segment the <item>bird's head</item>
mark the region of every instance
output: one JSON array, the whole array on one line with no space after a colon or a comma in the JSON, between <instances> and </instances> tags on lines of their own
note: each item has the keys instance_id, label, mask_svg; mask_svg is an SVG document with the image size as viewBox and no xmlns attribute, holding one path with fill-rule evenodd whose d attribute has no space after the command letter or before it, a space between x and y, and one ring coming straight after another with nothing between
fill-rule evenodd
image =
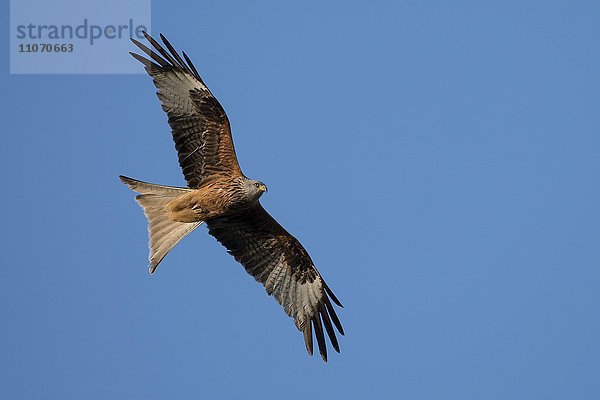
<instances>
[{"instance_id":1,"label":"bird's head","mask_svg":"<svg viewBox=\"0 0 600 400\"><path fill-rule=\"evenodd\" d=\"M264 193L268 191L267 187L263 182L256 180L247 180L245 184L245 189L247 196L253 199L257 199Z\"/></svg>"}]
</instances>

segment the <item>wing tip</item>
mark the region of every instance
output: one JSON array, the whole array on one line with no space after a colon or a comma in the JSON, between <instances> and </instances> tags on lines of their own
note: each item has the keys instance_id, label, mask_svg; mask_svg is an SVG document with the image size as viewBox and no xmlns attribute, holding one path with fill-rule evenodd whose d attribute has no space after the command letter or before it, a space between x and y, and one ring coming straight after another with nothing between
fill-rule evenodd
<instances>
[{"instance_id":1,"label":"wing tip","mask_svg":"<svg viewBox=\"0 0 600 400\"><path fill-rule=\"evenodd\" d=\"M151 38L153 41L153 39L149 33L147 31L143 30L142 29L142 34L147 40L151 41Z\"/></svg>"},{"instance_id":2,"label":"wing tip","mask_svg":"<svg viewBox=\"0 0 600 400\"><path fill-rule=\"evenodd\" d=\"M337 305L342 308L344 308L344 307L340 301L335 295L333 292L325 282L323 279L323 283L325 290L333 302Z\"/></svg>"},{"instance_id":3,"label":"wing tip","mask_svg":"<svg viewBox=\"0 0 600 400\"><path fill-rule=\"evenodd\" d=\"M304 314L304 318L296 319L296 325L303 334L306 347L309 355L313 356L313 332L317 343L320 355L324 362L328 362L327 340L325 336L329 339L330 344L337 353L341 353L340 347L336 333L336 329L342 336L346 336L344 330L328 295L332 290L322 290L321 297L315 309L309 314Z\"/></svg>"},{"instance_id":4,"label":"wing tip","mask_svg":"<svg viewBox=\"0 0 600 400\"><path fill-rule=\"evenodd\" d=\"M324 325L331 344L336 352L340 354L340 349L339 344L328 313L325 304L320 305L319 313Z\"/></svg>"},{"instance_id":5,"label":"wing tip","mask_svg":"<svg viewBox=\"0 0 600 400\"><path fill-rule=\"evenodd\" d=\"M307 320L303 329L303 334L306 348L309 355L312 356L313 354L313 344L311 320Z\"/></svg>"},{"instance_id":6,"label":"wing tip","mask_svg":"<svg viewBox=\"0 0 600 400\"><path fill-rule=\"evenodd\" d=\"M321 357L327 363L327 350L320 314L316 312L313 318L313 325L318 346Z\"/></svg>"},{"instance_id":7,"label":"wing tip","mask_svg":"<svg viewBox=\"0 0 600 400\"><path fill-rule=\"evenodd\" d=\"M343 336L345 336L345 333L342 325L328 297L325 297L324 302L324 304L329 316L330 316L332 321L339 333Z\"/></svg>"}]
</instances>

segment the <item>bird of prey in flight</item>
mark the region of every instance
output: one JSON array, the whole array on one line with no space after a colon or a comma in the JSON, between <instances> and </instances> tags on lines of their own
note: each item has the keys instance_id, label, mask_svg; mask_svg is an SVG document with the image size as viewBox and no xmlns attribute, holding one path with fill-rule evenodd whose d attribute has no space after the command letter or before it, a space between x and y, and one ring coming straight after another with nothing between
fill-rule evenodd
<instances>
[{"instance_id":1,"label":"bird of prey in flight","mask_svg":"<svg viewBox=\"0 0 600 400\"><path fill-rule=\"evenodd\" d=\"M135 39L130 39L147 57L131 52L132 56L143 64L148 74L152 77L162 108L167 114L180 165L188 187L184 188L152 184L123 176L119 177L129 188L138 193L136 200L142 208L148 221L149 247L149 270L152 275L164 257L183 238L205 222L210 235L214 236L245 269L252 276L265 287L267 293L275 298L302 333L308 353L313 354L313 329L321 357L327 362L325 331L334 349L340 351L334 328L343 335L344 331L332 304L343 306L325 282L304 247L273 218L261 205L259 199L267 190L266 185L260 181L247 178L240 169L233 144L229 120L223 108L207 87L185 52L180 55L161 33L160 37L164 46L144 32L145 37L153 48L149 48Z\"/></svg>"}]
</instances>

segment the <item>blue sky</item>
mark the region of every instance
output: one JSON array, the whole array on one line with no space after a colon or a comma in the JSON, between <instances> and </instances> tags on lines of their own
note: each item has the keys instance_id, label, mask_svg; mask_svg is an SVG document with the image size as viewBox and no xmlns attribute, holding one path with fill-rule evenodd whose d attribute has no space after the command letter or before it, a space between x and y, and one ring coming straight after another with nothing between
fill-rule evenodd
<instances>
[{"instance_id":1,"label":"blue sky","mask_svg":"<svg viewBox=\"0 0 600 400\"><path fill-rule=\"evenodd\" d=\"M149 77L142 75L9 75L8 37L0 41L3 141L0 150L2 189L2 259L0 271L0 397L12 399L319 398L500 399L600 399L600 210L600 112L599 3L582 1L423 1L284 4L280 2L195 2L183 5L153 1L151 26L188 54L229 115L243 172L270 185L263 205L305 245L324 277L346 307L339 314L347 333L327 364L306 354L300 333L279 307L202 227L173 250L152 277L146 271L146 228L143 214L116 175L123 174L162 184L183 185L170 133Z\"/></svg>"}]
</instances>

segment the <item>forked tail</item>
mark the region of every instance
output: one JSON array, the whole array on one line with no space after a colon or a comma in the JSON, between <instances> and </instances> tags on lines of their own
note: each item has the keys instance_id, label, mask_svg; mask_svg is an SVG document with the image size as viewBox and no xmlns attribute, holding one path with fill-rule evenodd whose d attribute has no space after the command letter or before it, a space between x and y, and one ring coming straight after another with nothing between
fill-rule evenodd
<instances>
[{"instance_id":1,"label":"forked tail","mask_svg":"<svg viewBox=\"0 0 600 400\"><path fill-rule=\"evenodd\" d=\"M126 184L130 189L139 193L135 198L142 208L148 221L149 249L149 270L152 275L161 261L173 247L187 235L199 226L203 222L186 223L174 221L169 219L164 208L167 203L179 196L189 191L190 189L159 185L147 183L123 176L119 176L122 182Z\"/></svg>"}]
</instances>

